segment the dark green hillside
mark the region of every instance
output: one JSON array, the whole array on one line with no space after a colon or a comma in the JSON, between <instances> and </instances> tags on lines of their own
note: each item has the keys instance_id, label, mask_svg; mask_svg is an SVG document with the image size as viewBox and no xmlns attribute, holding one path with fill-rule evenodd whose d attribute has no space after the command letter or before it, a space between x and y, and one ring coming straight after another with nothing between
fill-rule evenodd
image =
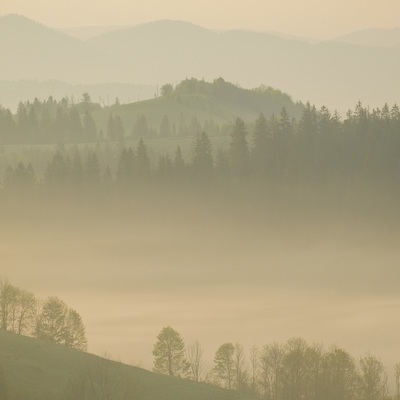
<instances>
[{"instance_id":1,"label":"dark green hillside","mask_svg":"<svg viewBox=\"0 0 400 400\"><path fill-rule=\"evenodd\" d=\"M163 89L170 85L166 85L160 89L160 96L153 99L122 105L116 105L100 110L93 115L99 128L106 132L108 119L111 114L117 114L121 117L124 124L126 134L130 135L139 117L144 115L150 128L159 130L163 117L167 116L171 125L175 125L176 136L182 131L191 136L195 132L190 132L194 116L203 128L206 121L212 121L221 127L232 122L238 116L246 120L254 120L262 112L266 117L275 114L279 114L284 106L291 117L298 117L302 114L303 104L293 102L290 96L278 90L264 86L254 89L243 89L220 78L211 83L195 79L186 79L169 91ZM214 132L208 132L211 136Z\"/></svg>"},{"instance_id":2,"label":"dark green hillside","mask_svg":"<svg viewBox=\"0 0 400 400\"><path fill-rule=\"evenodd\" d=\"M186 380L157 374L135 367L124 365L117 362L107 361L99 357L35 339L0 331L0 365L3 369L8 383L10 398L37 399L61 399L70 381L77 382L86 375L95 373L103 376L102 382L107 381L105 386L120 391L126 381L130 383L133 387L130 398L148 400L191 400L205 399L209 400L242 399L246 398L203 383L196 383ZM109 376L110 382L108 382L104 376ZM69 388L79 386L70 384ZM119 395L110 397L117 399ZM117 380L117 385L112 381Z\"/></svg>"}]
</instances>

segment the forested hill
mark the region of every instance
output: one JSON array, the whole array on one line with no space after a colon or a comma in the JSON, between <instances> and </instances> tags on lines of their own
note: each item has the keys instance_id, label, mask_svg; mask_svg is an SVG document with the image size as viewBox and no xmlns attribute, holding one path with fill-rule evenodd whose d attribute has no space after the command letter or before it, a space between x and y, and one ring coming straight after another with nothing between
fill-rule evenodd
<instances>
[{"instance_id":1,"label":"forested hill","mask_svg":"<svg viewBox=\"0 0 400 400\"><path fill-rule=\"evenodd\" d=\"M87 93L77 102L70 98L64 98L59 102L52 98L42 101L37 99L33 102L20 102L16 113L12 114L10 110L0 108L0 145L13 144L49 144L93 142L133 137L153 138L162 137L191 137L203 130L212 136L218 136L225 133L229 134L231 126L238 115L245 120L253 120L262 113L268 117L279 114L284 109L294 118L300 117L304 108L303 104L293 102L290 96L278 90L265 86L250 90L241 88L220 78L211 83L192 78L187 79L176 85L168 84L161 87L153 99L122 105L116 98L111 106L100 104Z\"/></svg>"},{"instance_id":2,"label":"forested hill","mask_svg":"<svg viewBox=\"0 0 400 400\"><path fill-rule=\"evenodd\" d=\"M109 114L117 114L121 117L125 127L125 132L128 136L132 133L137 136L143 136L135 128L139 118L145 117L150 129L159 130L162 126L163 120L167 117L171 130L170 135L157 132L161 136L182 136L191 135L197 132L190 132L191 125L199 123L203 129L206 122L218 125L220 130L224 124L231 124L238 115L247 120L253 120L261 113L267 116L278 115L284 107L292 117L299 117L305 107L300 103L295 103L289 95L271 87L263 86L251 90L242 88L226 81L222 78L215 79L212 83L192 78L183 81L174 87L170 83L161 87L157 97L153 99L99 110L94 114L95 120L99 123L99 127L106 131ZM211 134L217 133L208 130L215 130L214 126L204 130Z\"/></svg>"},{"instance_id":3,"label":"forested hill","mask_svg":"<svg viewBox=\"0 0 400 400\"><path fill-rule=\"evenodd\" d=\"M109 398L104 395L109 392L113 393L113 399L168 400L222 400L227 398L227 392L222 389L202 383L197 383L186 380L153 373L133 366L129 366L65 347L47 342L14 334L0 330L0 395L6 399L23 398L27 400L34 399L82 399L87 397L79 392L84 378L90 379L96 388L96 393L89 394L89 398ZM233 400L245 399L231 392L228 397ZM6 385L7 394L3 394Z\"/></svg>"}]
</instances>

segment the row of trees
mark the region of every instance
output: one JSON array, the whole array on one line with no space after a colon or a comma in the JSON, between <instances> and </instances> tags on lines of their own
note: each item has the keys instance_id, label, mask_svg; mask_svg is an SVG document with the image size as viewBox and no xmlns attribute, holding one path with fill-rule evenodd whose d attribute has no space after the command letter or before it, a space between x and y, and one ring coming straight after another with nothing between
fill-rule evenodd
<instances>
[{"instance_id":1,"label":"row of trees","mask_svg":"<svg viewBox=\"0 0 400 400\"><path fill-rule=\"evenodd\" d=\"M279 115L268 120L261 114L253 125L253 131L250 138L244 120L237 118L231 132L228 149L213 149L212 142L205 131L194 136L189 162L185 161L180 146L172 156L167 153L160 155L157 162L150 158L151 153L142 138L135 148L120 146L121 150L107 159L102 158L93 150L87 152L84 160L76 145L68 153L65 149L57 152L48 164L43 177L36 182L52 186L91 184L104 184L109 187L114 183L133 187L138 182L209 182L256 180L272 183L306 183L339 182L343 183L364 182L397 187L400 173L400 112L397 106L387 107L370 112L359 104L344 122L324 108L318 111L308 103L299 122L292 121L284 108ZM34 186L36 173L30 165L19 164L6 170L4 187L25 186Z\"/></svg>"},{"instance_id":2,"label":"row of trees","mask_svg":"<svg viewBox=\"0 0 400 400\"><path fill-rule=\"evenodd\" d=\"M9 109L0 108L0 144L26 144L49 143L60 143L69 142L73 143L86 142L92 142L98 140L99 131L91 113L100 107L91 103L89 94L84 94L81 102L77 104L71 103L67 97L58 102L51 97L49 99L42 102L36 99L33 102L19 103L16 114L14 116Z\"/></svg>"},{"instance_id":3,"label":"row of trees","mask_svg":"<svg viewBox=\"0 0 400 400\"><path fill-rule=\"evenodd\" d=\"M186 347L181 335L170 326L162 329L154 346L154 371L165 374L187 378L197 381L203 380L225 388L252 394L262 399L273 400L385 400L390 399L387 372L381 361L371 354L362 357L357 361L345 350L335 346L326 351L319 345L311 345L301 338L292 338L283 344L277 343L268 344L260 348L255 346L251 348L249 356L246 357L243 346L237 343L224 343L217 350L214 356L214 367L204 376L204 368L203 348L198 342ZM400 398L400 363L395 365L396 399Z\"/></svg>"},{"instance_id":4,"label":"row of trees","mask_svg":"<svg viewBox=\"0 0 400 400\"><path fill-rule=\"evenodd\" d=\"M50 97L44 101L36 99L32 102L19 103L17 111L14 116L10 110L0 107L0 144L67 143L92 142L105 139L116 140L122 140L125 136L142 137L155 137L188 136L196 134L203 129L211 135L218 135L221 131L221 127L211 120L205 122L202 126L195 115L189 120L181 114L179 118L171 119L166 115L155 125L153 117L149 122L144 114L137 114L133 126L125 126L118 114L112 115L120 106L118 99L109 109L110 113L107 125L99 129L93 120L92 112L102 110L101 104L93 103L88 93L84 93L79 101L66 97L59 102ZM162 96L170 102L184 103L185 105L209 112L215 108L214 102L223 104L227 102L243 108L265 110L269 113L277 113L283 105L291 113L297 115L302 109L302 103L295 104L288 95L272 88L264 86L251 90L244 89L225 81L221 78L215 80L211 83L191 78L183 81L174 87L170 84L164 85L161 89Z\"/></svg>"},{"instance_id":5,"label":"row of trees","mask_svg":"<svg viewBox=\"0 0 400 400\"><path fill-rule=\"evenodd\" d=\"M194 115L188 122L182 114L176 123L170 120L168 116L164 115L158 127L154 128L144 114L138 114L133 125L130 129L126 126L118 113L111 109L108 117L107 125L101 130L93 117L93 112L100 110L100 106L91 102L90 98L84 97L81 103L73 104L67 97L58 102L51 97L47 100L42 102L36 99L32 102L20 102L14 116L9 109L0 107L0 145L19 144L49 144L95 142L104 140L117 141L124 141L126 137L145 138L186 136L197 134L203 129L215 136L221 133L221 127L212 120L206 121L203 126Z\"/></svg>"},{"instance_id":6,"label":"row of trees","mask_svg":"<svg viewBox=\"0 0 400 400\"><path fill-rule=\"evenodd\" d=\"M32 293L24 289L19 288L11 284L7 279L0 278L0 328L7 331L22 335L27 335L83 351L87 351L87 342L84 325L81 317L75 309L70 308L61 300L56 297L50 297L43 301L39 299Z\"/></svg>"}]
</instances>

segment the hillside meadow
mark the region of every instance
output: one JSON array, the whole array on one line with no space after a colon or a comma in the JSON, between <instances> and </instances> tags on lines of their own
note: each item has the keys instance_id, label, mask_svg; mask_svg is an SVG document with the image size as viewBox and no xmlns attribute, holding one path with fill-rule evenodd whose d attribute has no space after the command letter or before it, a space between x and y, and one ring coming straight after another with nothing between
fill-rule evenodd
<instances>
[{"instance_id":1,"label":"hillside meadow","mask_svg":"<svg viewBox=\"0 0 400 400\"><path fill-rule=\"evenodd\" d=\"M92 398L107 398L111 390L113 399L131 399L150 400L159 399L163 400L190 399L196 400L209 399L217 400L250 398L209 385L153 373L140 368L126 365L108 359L66 348L62 346L6 332L0 330L0 355L1 365L8 383L8 390L12 398L37 399L70 399L79 397L79 378L87 376L94 379L101 378L101 384L92 395Z\"/></svg>"}]
</instances>

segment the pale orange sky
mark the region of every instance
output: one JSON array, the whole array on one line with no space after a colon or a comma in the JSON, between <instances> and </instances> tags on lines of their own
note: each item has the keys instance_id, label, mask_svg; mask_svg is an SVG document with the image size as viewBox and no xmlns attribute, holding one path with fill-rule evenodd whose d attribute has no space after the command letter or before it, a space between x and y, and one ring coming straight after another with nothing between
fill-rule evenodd
<instances>
[{"instance_id":1,"label":"pale orange sky","mask_svg":"<svg viewBox=\"0 0 400 400\"><path fill-rule=\"evenodd\" d=\"M281 32L295 35L313 37L319 39L327 39L357 30L368 28L392 28L400 26L399 16L400 8L400 0L250 0L245 1L231 0L204 0L200 1L186 0L116 0L110 1L96 0L0 0L0 14L19 13L53 28L62 27L116 25L132 25L160 19L177 19L189 21L211 29L246 29Z\"/></svg>"}]
</instances>

